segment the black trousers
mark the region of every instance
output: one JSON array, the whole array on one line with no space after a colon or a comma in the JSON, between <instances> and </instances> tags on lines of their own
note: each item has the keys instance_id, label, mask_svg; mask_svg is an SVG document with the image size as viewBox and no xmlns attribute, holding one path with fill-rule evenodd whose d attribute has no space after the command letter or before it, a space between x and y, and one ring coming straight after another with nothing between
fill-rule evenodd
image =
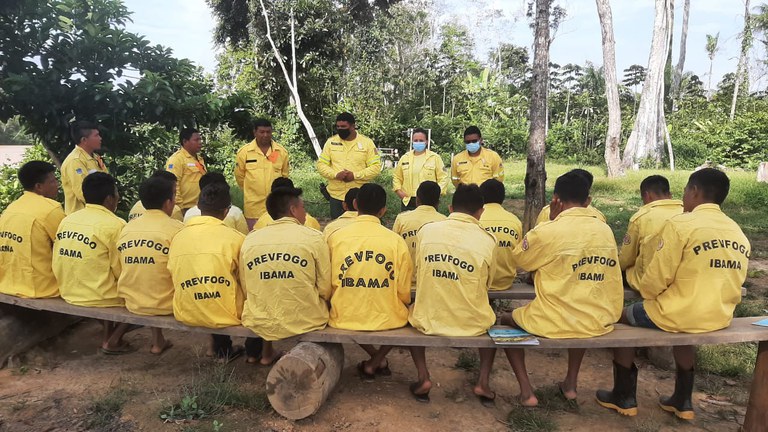
<instances>
[{"instance_id":1,"label":"black trousers","mask_svg":"<svg viewBox=\"0 0 768 432\"><path fill-rule=\"evenodd\" d=\"M415 197L411 197L407 205L401 203L401 212L406 211L415 210L417 206L416 203L416 199Z\"/></svg>"},{"instance_id":2,"label":"black trousers","mask_svg":"<svg viewBox=\"0 0 768 432\"><path fill-rule=\"evenodd\" d=\"M231 353L233 349L231 336L225 335L219 335L213 334L213 345L214 355L217 357L227 357L229 353ZM260 358L263 346L263 339L259 338L247 338L245 342L245 350L247 356L251 357Z\"/></svg>"},{"instance_id":3,"label":"black trousers","mask_svg":"<svg viewBox=\"0 0 768 432\"><path fill-rule=\"evenodd\" d=\"M336 219L345 212L342 205L343 201L330 197L330 215L331 219Z\"/></svg>"}]
</instances>

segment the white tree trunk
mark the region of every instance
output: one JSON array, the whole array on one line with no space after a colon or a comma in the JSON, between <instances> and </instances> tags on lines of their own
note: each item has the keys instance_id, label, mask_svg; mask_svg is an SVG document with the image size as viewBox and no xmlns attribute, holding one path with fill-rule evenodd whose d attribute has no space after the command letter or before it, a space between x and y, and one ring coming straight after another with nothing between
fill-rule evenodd
<instances>
[{"instance_id":1,"label":"white tree trunk","mask_svg":"<svg viewBox=\"0 0 768 432\"><path fill-rule=\"evenodd\" d=\"M669 33L669 12L670 0L656 0L653 35L646 78L642 92L637 117L624 152L623 165L625 169L639 169L640 162L649 158L655 161L660 160L658 151L660 144L660 130L666 129L666 125L659 124L663 119L658 110L663 109L664 72L666 60L668 55Z\"/></svg>"},{"instance_id":2,"label":"white tree trunk","mask_svg":"<svg viewBox=\"0 0 768 432\"><path fill-rule=\"evenodd\" d=\"M741 81L743 76L746 76L745 70L746 70L748 52L751 45L751 25L750 23L751 15L749 10L750 6L750 0L745 0L744 24L744 28L742 37L741 52L740 54L735 77L734 89L731 106L729 120L734 121L735 113Z\"/></svg>"},{"instance_id":3,"label":"white tree trunk","mask_svg":"<svg viewBox=\"0 0 768 432\"><path fill-rule=\"evenodd\" d=\"M619 98L615 56L615 43L612 20L612 12L609 0L595 0L601 25L606 95L608 107L608 128L606 136L604 157L606 162L608 177L614 177L623 175L620 154L621 112Z\"/></svg>"},{"instance_id":4,"label":"white tree trunk","mask_svg":"<svg viewBox=\"0 0 768 432\"><path fill-rule=\"evenodd\" d=\"M687 36L690 11L690 0L685 0L684 2L683 19L681 32L680 51L675 72L673 76L672 92L674 104L680 99L682 75L684 71L684 66L686 55Z\"/></svg>"}]
</instances>

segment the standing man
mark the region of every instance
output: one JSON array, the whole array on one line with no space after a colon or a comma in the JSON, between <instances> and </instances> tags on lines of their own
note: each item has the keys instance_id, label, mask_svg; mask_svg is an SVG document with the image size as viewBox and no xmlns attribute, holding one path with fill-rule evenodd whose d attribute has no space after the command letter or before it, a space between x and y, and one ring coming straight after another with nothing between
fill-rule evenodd
<instances>
[{"instance_id":1,"label":"standing man","mask_svg":"<svg viewBox=\"0 0 768 432\"><path fill-rule=\"evenodd\" d=\"M200 153L202 146L202 139L198 130L193 128L185 128L180 131L180 140L181 148L172 155L168 160L166 166L166 170L171 172L177 177L177 186L176 201L183 213L196 205L200 193L199 180L207 171L201 154Z\"/></svg>"},{"instance_id":2,"label":"standing man","mask_svg":"<svg viewBox=\"0 0 768 432\"><path fill-rule=\"evenodd\" d=\"M102 141L97 125L87 122L79 121L73 126L72 135L75 147L66 158L61 167L62 186L65 199L64 211L68 215L85 207L85 200L83 196L82 185L84 178L92 172L108 172L102 158L95 151L100 150Z\"/></svg>"},{"instance_id":3,"label":"standing man","mask_svg":"<svg viewBox=\"0 0 768 432\"><path fill-rule=\"evenodd\" d=\"M480 219L480 224L485 230L493 235L497 241L495 257L496 271L489 290L493 291L510 289L517 274L516 265L513 256L513 252L521 240L522 224L517 216L503 208L502 204L505 196L505 189L503 183L494 179L488 179L479 186L484 199L484 210Z\"/></svg>"},{"instance_id":4,"label":"standing man","mask_svg":"<svg viewBox=\"0 0 768 432\"><path fill-rule=\"evenodd\" d=\"M344 212L342 205L346 192L353 187L360 187L377 176L381 171L380 158L376 147L372 140L356 131L354 116L347 111L338 115L336 119L337 134L328 139L316 164L318 172L329 181L327 190L330 195L330 216L334 220Z\"/></svg>"},{"instance_id":5,"label":"standing man","mask_svg":"<svg viewBox=\"0 0 768 432\"><path fill-rule=\"evenodd\" d=\"M412 150L403 155L393 172L393 190L402 200L401 210L416 210L416 192L420 184L425 181L434 181L440 186L441 194L445 195L448 182L448 177L444 170L444 163L438 154L428 149L428 143L427 132L423 129L417 128L412 131Z\"/></svg>"},{"instance_id":6,"label":"standing man","mask_svg":"<svg viewBox=\"0 0 768 432\"><path fill-rule=\"evenodd\" d=\"M239 149L236 156L236 162L234 172L235 178L238 184L243 191L244 201L244 212L249 231L253 229L255 223L266 211L266 198L270 191L272 183L277 177L289 177L289 154L284 147L272 140L272 125L267 119L259 119L254 122L253 130L254 140Z\"/></svg>"},{"instance_id":7,"label":"standing man","mask_svg":"<svg viewBox=\"0 0 768 432\"><path fill-rule=\"evenodd\" d=\"M496 152L483 146L483 141L480 129L476 126L469 126L464 133L464 142L466 146L466 151L460 152L453 158L451 166L451 179L455 187L460 183L481 185L484 181L492 178L503 182L504 178L504 168L502 159Z\"/></svg>"}]
</instances>

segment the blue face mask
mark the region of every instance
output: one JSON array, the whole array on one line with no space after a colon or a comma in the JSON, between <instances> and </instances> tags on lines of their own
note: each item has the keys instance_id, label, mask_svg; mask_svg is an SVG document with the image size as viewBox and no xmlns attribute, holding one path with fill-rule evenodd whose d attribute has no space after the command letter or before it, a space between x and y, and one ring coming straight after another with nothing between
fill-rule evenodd
<instances>
[{"instance_id":1,"label":"blue face mask","mask_svg":"<svg viewBox=\"0 0 768 432\"><path fill-rule=\"evenodd\" d=\"M421 152L425 150L427 145L426 142L416 141L414 141L412 145L415 152Z\"/></svg>"},{"instance_id":2,"label":"blue face mask","mask_svg":"<svg viewBox=\"0 0 768 432\"><path fill-rule=\"evenodd\" d=\"M469 153L475 153L480 150L481 145L479 141L475 141L475 142L466 143L466 148Z\"/></svg>"}]
</instances>

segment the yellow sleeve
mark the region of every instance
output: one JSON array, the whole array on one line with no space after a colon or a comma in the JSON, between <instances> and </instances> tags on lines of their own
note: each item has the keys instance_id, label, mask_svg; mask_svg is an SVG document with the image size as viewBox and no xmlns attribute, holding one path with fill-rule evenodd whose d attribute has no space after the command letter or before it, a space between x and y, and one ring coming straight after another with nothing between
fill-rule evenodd
<instances>
[{"instance_id":1,"label":"yellow sleeve","mask_svg":"<svg viewBox=\"0 0 768 432\"><path fill-rule=\"evenodd\" d=\"M537 270L549 262L553 255L547 251L547 246L546 242L542 240L535 228L525 235L522 242L516 246L513 252L512 257L517 267L529 272Z\"/></svg>"},{"instance_id":2,"label":"yellow sleeve","mask_svg":"<svg viewBox=\"0 0 768 432\"><path fill-rule=\"evenodd\" d=\"M627 232L623 238L621 247L619 253L620 270L625 270L631 267L635 264L639 250L639 229L637 220L630 220Z\"/></svg>"},{"instance_id":3,"label":"yellow sleeve","mask_svg":"<svg viewBox=\"0 0 768 432\"><path fill-rule=\"evenodd\" d=\"M316 163L316 167L320 175L329 180L334 180L337 173L331 167L331 158L330 145L329 141L326 141L325 145Z\"/></svg>"},{"instance_id":4,"label":"yellow sleeve","mask_svg":"<svg viewBox=\"0 0 768 432\"><path fill-rule=\"evenodd\" d=\"M488 278L485 285L488 291L492 285L495 275L497 269L496 262L497 262L498 248L494 247L493 249L491 261L489 263Z\"/></svg>"},{"instance_id":5,"label":"yellow sleeve","mask_svg":"<svg viewBox=\"0 0 768 432\"><path fill-rule=\"evenodd\" d=\"M366 168L360 171L353 173L355 179L367 181L374 179L381 171L380 157L374 144L371 142L367 152Z\"/></svg>"},{"instance_id":6,"label":"yellow sleeve","mask_svg":"<svg viewBox=\"0 0 768 432\"><path fill-rule=\"evenodd\" d=\"M244 187L245 167L246 163L245 158L246 158L245 153L241 147L241 150L236 154L234 172L234 176L238 185L241 189Z\"/></svg>"},{"instance_id":7,"label":"yellow sleeve","mask_svg":"<svg viewBox=\"0 0 768 432\"><path fill-rule=\"evenodd\" d=\"M120 276L121 272L121 259L119 251L118 253L117 245L121 229L116 230L116 231L108 233L109 254L110 264L111 271L115 279L118 280Z\"/></svg>"},{"instance_id":8,"label":"yellow sleeve","mask_svg":"<svg viewBox=\"0 0 768 432\"><path fill-rule=\"evenodd\" d=\"M550 211L549 206L544 206L539 213L536 220L536 226L544 222L545 222L549 221Z\"/></svg>"},{"instance_id":9,"label":"yellow sleeve","mask_svg":"<svg viewBox=\"0 0 768 432\"><path fill-rule=\"evenodd\" d=\"M681 239L679 235L672 224L666 223L660 234L651 240L657 244L657 249L652 258L650 264L646 267L645 272L639 284L639 292L644 299L655 299L669 287L673 282L678 269L681 263L683 251L685 243L685 239Z\"/></svg>"},{"instance_id":10,"label":"yellow sleeve","mask_svg":"<svg viewBox=\"0 0 768 432\"><path fill-rule=\"evenodd\" d=\"M457 168L456 157L454 156L451 163L451 180L454 186L458 186L459 182L460 184L460 179Z\"/></svg>"},{"instance_id":11,"label":"yellow sleeve","mask_svg":"<svg viewBox=\"0 0 768 432\"><path fill-rule=\"evenodd\" d=\"M184 168L183 164L176 160L175 156L171 156L168 160L166 166L166 170L172 173L176 176L176 198L178 202L180 195L180 190Z\"/></svg>"},{"instance_id":12,"label":"yellow sleeve","mask_svg":"<svg viewBox=\"0 0 768 432\"><path fill-rule=\"evenodd\" d=\"M396 192L396 191L401 189L403 181L402 162L405 156L404 156L399 160L397 165L393 171L392 186L392 190Z\"/></svg>"},{"instance_id":13,"label":"yellow sleeve","mask_svg":"<svg viewBox=\"0 0 768 432\"><path fill-rule=\"evenodd\" d=\"M402 226L401 217L399 217L403 214L401 212L396 218L393 224L392 231L400 235L402 234Z\"/></svg>"},{"instance_id":14,"label":"yellow sleeve","mask_svg":"<svg viewBox=\"0 0 768 432\"><path fill-rule=\"evenodd\" d=\"M449 180L448 176L445 171L444 163L441 157L438 155L436 159L435 168L435 173L437 182L441 189L441 195L445 195L447 191Z\"/></svg>"},{"instance_id":15,"label":"yellow sleeve","mask_svg":"<svg viewBox=\"0 0 768 432\"><path fill-rule=\"evenodd\" d=\"M43 227L50 240L54 240L56 236L60 223L65 216L64 212L60 205L58 207L54 207L48 214L44 220Z\"/></svg>"},{"instance_id":16,"label":"yellow sleeve","mask_svg":"<svg viewBox=\"0 0 768 432\"><path fill-rule=\"evenodd\" d=\"M85 201L82 190L82 184L85 177L89 174L86 165L79 159L72 159L69 164L67 164L66 172L61 175L67 175L70 180L72 190L78 201L85 203ZM80 173L76 172L80 168Z\"/></svg>"},{"instance_id":17,"label":"yellow sleeve","mask_svg":"<svg viewBox=\"0 0 768 432\"><path fill-rule=\"evenodd\" d=\"M234 283L236 284L235 291L235 299L238 320L241 318L247 293L246 294L245 284L241 283L241 279L239 270L239 266L241 247L245 236L240 236L240 242L233 251L233 258L231 262L231 272L233 276Z\"/></svg>"},{"instance_id":18,"label":"yellow sleeve","mask_svg":"<svg viewBox=\"0 0 768 432\"><path fill-rule=\"evenodd\" d=\"M402 238L398 238L398 268L399 270L396 275L396 279L398 298L406 305L410 304L411 300L411 294L413 270L413 263L407 246L405 242Z\"/></svg>"},{"instance_id":19,"label":"yellow sleeve","mask_svg":"<svg viewBox=\"0 0 768 432\"><path fill-rule=\"evenodd\" d=\"M315 218L309 214L307 214L306 218L305 223L304 225L310 228L312 228L316 230L321 231L321 227L319 223L316 218Z\"/></svg>"},{"instance_id":20,"label":"yellow sleeve","mask_svg":"<svg viewBox=\"0 0 768 432\"><path fill-rule=\"evenodd\" d=\"M172 213L171 218L180 222L183 222L184 218L184 216L179 206L175 204Z\"/></svg>"},{"instance_id":21,"label":"yellow sleeve","mask_svg":"<svg viewBox=\"0 0 768 432\"><path fill-rule=\"evenodd\" d=\"M248 225L244 215L241 212L235 219L235 229L240 232L247 235L249 231L248 229Z\"/></svg>"},{"instance_id":22,"label":"yellow sleeve","mask_svg":"<svg viewBox=\"0 0 768 432\"><path fill-rule=\"evenodd\" d=\"M332 293L331 288L331 268L330 255L328 246L322 238L318 238L317 243L318 243L316 261L316 286L320 297L329 302Z\"/></svg>"},{"instance_id":23,"label":"yellow sleeve","mask_svg":"<svg viewBox=\"0 0 768 432\"><path fill-rule=\"evenodd\" d=\"M494 168L493 174L493 178L494 178L502 182L503 182L504 178L504 168L503 161L500 156L496 153L496 165Z\"/></svg>"}]
</instances>

